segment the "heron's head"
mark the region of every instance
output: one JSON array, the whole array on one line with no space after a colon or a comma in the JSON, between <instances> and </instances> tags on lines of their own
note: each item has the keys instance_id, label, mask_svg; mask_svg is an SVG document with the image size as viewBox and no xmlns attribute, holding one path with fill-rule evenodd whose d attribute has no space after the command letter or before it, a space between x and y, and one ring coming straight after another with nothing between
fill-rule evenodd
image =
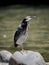
<instances>
[{"instance_id":1,"label":"heron's head","mask_svg":"<svg viewBox=\"0 0 49 65\"><path fill-rule=\"evenodd\" d=\"M26 21L30 21L32 19L37 17L35 16L27 16L25 17Z\"/></svg>"}]
</instances>

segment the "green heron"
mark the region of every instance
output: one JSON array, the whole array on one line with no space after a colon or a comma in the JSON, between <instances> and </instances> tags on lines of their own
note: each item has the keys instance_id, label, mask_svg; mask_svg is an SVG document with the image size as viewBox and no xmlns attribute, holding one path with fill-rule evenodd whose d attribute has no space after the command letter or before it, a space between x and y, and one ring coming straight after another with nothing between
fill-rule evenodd
<instances>
[{"instance_id":1,"label":"green heron","mask_svg":"<svg viewBox=\"0 0 49 65\"><path fill-rule=\"evenodd\" d=\"M31 19L35 17L36 16L26 16L18 27L14 35L14 45L15 47L20 46L22 51L25 50L23 48L23 44L26 40L28 36L28 32L29 22Z\"/></svg>"}]
</instances>

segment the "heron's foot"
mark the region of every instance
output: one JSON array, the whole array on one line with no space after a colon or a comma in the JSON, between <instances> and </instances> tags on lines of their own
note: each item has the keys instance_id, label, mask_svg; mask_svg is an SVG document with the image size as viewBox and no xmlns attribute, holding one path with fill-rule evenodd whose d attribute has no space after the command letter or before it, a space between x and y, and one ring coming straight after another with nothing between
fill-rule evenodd
<instances>
[{"instance_id":1,"label":"heron's foot","mask_svg":"<svg viewBox=\"0 0 49 65\"><path fill-rule=\"evenodd\" d=\"M26 50L22 49L23 52L26 52L24 51Z\"/></svg>"},{"instance_id":2,"label":"heron's foot","mask_svg":"<svg viewBox=\"0 0 49 65\"><path fill-rule=\"evenodd\" d=\"M27 53L27 50L22 49L23 54L24 53Z\"/></svg>"}]
</instances>

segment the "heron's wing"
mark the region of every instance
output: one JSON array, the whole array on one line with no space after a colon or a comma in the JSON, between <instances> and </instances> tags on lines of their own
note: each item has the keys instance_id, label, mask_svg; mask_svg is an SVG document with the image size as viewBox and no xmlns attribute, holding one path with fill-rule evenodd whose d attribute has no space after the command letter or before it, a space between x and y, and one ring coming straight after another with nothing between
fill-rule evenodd
<instances>
[{"instance_id":1,"label":"heron's wing","mask_svg":"<svg viewBox=\"0 0 49 65\"><path fill-rule=\"evenodd\" d=\"M16 42L19 38L22 34L23 36L23 28L18 27L18 28L15 33L14 36L14 41Z\"/></svg>"}]
</instances>

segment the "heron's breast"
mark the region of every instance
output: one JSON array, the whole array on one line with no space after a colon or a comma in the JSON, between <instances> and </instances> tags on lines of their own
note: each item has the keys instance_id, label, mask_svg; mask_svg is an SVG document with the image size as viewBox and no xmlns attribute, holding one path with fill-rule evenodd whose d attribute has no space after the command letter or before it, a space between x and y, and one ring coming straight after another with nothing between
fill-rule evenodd
<instances>
[{"instance_id":1,"label":"heron's breast","mask_svg":"<svg viewBox=\"0 0 49 65\"><path fill-rule=\"evenodd\" d=\"M24 35L20 36L18 40L17 39L17 44L21 44L25 42L27 38L28 34L27 33Z\"/></svg>"}]
</instances>

